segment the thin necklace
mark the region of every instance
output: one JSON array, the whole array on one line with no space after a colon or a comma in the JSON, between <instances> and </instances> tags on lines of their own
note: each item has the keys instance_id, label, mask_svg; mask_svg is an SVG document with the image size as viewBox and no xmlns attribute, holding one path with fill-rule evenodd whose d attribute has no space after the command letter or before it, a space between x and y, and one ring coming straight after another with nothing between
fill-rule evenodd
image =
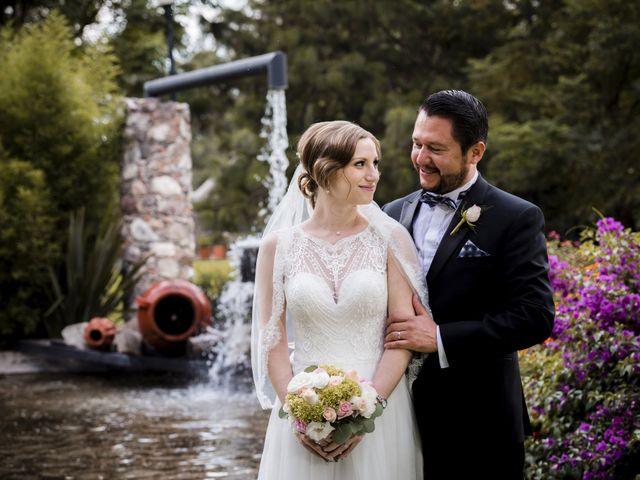
<instances>
[{"instance_id":1,"label":"thin necklace","mask_svg":"<svg viewBox=\"0 0 640 480\"><path fill-rule=\"evenodd\" d=\"M343 236L341 235L345 232L343 231L348 231L357 225L358 221L358 217L356 216L353 223L349 227L344 230L338 230L334 231L335 235L338 236Z\"/></svg>"}]
</instances>

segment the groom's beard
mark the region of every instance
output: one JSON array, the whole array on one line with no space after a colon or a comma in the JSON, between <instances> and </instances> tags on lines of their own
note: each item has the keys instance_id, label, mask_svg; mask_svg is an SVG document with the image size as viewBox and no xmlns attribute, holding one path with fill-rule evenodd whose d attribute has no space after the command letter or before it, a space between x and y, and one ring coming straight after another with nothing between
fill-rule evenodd
<instances>
[{"instance_id":1,"label":"groom's beard","mask_svg":"<svg viewBox=\"0 0 640 480\"><path fill-rule=\"evenodd\" d=\"M464 184L464 181L468 174L469 170L469 166L466 163L461 166L460 172L443 175L441 174L440 182L434 187L429 189L424 189L427 191L438 194L444 194L452 191L460 187Z\"/></svg>"}]
</instances>

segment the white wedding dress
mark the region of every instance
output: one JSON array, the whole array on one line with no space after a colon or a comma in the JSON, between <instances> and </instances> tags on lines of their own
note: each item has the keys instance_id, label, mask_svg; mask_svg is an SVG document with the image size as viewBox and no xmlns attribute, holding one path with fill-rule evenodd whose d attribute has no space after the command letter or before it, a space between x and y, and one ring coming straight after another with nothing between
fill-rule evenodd
<instances>
[{"instance_id":1,"label":"white wedding dress","mask_svg":"<svg viewBox=\"0 0 640 480\"><path fill-rule=\"evenodd\" d=\"M330 364L347 370L356 369L361 376L372 379L383 351L383 339L387 314L387 264L391 251L390 244L391 232L382 232L370 226L355 235L343 238L333 245L309 235L299 225L279 232L273 270L273 309L287 309L287 332L296 339L292 363L295 375L309 365ZM376 419L374 432L367 434L351 454L337 462L327 462L303 448L293 433L289 420L278 418L279 402L275 401L267 430L258 479L273 480L298 479L313 480L405 480L422 479L422 460L420 443L406 376L404 376L388 399L388 405L382 416ZM398 229L393 235L395 247L394 259L413 256L413 245L406 231L397 223ZM271 344L282 333L265 327L261 343ZM408 252L399 252L397 243L405 246ZM414 267L404 265L403 272Z\"/></svg>"}]
</instances>

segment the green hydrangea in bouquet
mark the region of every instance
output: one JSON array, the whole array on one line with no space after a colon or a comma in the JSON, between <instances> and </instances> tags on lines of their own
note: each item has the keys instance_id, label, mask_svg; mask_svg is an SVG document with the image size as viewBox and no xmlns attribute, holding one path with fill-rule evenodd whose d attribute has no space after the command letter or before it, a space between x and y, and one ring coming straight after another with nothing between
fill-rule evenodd
<instances>
[{"instance_id":1,"label":"green hydrangea in bouquet","mask_svg":"<svg viewBox=\"0 0 640 480\"><path fill-rule=\"evenodd\" d=\"M312 365L293 377L287 387L288 394L279 414L281 418L289 418L294 430L317 442L330 439L339 445L352 437L373 432L375 428L374 419L383 413L383 406L380 402L378 394L370 381L362 378L353 370L347 372L332 365Z\"/></svg>"}]
</instances>

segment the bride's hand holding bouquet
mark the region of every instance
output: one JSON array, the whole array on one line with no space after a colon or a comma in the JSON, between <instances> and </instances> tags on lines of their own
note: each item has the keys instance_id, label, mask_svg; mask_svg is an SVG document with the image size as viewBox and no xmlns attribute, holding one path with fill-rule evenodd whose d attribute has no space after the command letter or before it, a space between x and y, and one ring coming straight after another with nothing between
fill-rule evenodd
<instances>
[{"instance_id":1,"label":"bride's hand holding bouquet","mask_svg":"<svg viewBox=\"0 0 640 480\"><path fill-rule=\"evenodd\" d=\"M375 428L374 419L383 413L383 406L377 392L370 381L363 379L353 370L348 372L330 365L314 366L309 367L292 378L287 387L287 396L279 414L282 419L288 417L295 432L299 434L303 443L327 460L343 456L353 448L364 434L373 432Z\"/></svg>"}]
</instances>

